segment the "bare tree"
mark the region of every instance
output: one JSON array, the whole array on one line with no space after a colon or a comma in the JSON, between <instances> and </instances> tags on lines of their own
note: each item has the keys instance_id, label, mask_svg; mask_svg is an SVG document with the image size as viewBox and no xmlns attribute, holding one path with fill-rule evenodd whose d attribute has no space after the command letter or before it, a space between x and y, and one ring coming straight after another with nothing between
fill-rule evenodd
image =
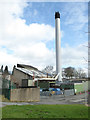
<instances>
[{"instance_id":1,"label":"bare tree","mask_svg":"<svg viewBox=\"0 0 90 120\"><path fill-rule=\"evenodd\" d=\"M78 78L85 78L86 76L86 74L83 69L79 68L78 67L77 73L78 71Z\"/></svg>"},{"instance_id":2,"label":"bare tree","mask_svg":"<svg viewBox=\"0 0 90 120\"><path fill-rule=\"evenodd\" d=\"M49 74L53 74L53 66L49 65L51 66L47 66L41 71Z\"/></svg>"},{"instance_id":3,"label":"bare tree","mask_svg":"<svg viewBox=\"0 0 90 120\"><path fill-rule=\"evenodd\" d=\"M66 67L68 68L64 68L63 75L67 78L74 78L72 77L77 78L85 78L87 76L83 69L82 68L78 68L77 71L75 68L71 67Z\"/></svg>"}]
</instances>

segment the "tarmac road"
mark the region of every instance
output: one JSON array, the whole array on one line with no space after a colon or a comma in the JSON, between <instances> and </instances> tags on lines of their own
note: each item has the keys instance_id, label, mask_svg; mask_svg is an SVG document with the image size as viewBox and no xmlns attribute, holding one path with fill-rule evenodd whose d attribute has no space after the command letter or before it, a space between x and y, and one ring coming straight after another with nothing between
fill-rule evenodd
<instances>
[{"instance_id":1,"label":"tarmac road","mask_svg":"<svg viewBox=\"0 0 90 120\"><path fill-rule=\"evenodd\" d=\"M77 95L67 96L61 95L47 96L40 96L40 102L0 102L0 107L3 107L7 105L32 105L47 104L85 104L87 101L88 100L84 98L86 98L84 92L83 94L79 95L81 94Z\"/></svg>"}]
</instances>

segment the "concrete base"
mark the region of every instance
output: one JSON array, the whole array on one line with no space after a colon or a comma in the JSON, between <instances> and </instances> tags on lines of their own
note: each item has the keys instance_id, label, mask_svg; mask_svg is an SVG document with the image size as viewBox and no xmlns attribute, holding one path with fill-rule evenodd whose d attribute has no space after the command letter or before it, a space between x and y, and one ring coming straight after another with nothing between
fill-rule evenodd
<instances>
[{"instance_id":1,"label":"concrete base","mask_svg":"<svg viewBox=\"0 0 90 120\"><path fill-rule=\"evenodd\" d=\"M15 102L21 102L19 101L23 102L25 101L26 102L31 102L40 101L40 88L20 88L18 89L13 89L11 90L10 101Z\"/></svg>"}]
</instances>

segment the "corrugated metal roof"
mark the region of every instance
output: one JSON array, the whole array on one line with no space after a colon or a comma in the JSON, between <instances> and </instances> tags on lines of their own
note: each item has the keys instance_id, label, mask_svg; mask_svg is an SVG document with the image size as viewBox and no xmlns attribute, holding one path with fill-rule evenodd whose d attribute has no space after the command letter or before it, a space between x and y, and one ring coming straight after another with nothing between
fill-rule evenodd
<instances>
[{"instance_id":1,"label":"corrugated metal roof","mask_svg":"<svg viewBox=\"0 0 90 120\"><path fill-rule=\"evenodd\" d=\"M19 68L17 67L15 68L25 73L26 74L31 75L29 76L40 77L38 78L43 77L47 77L47 75L40 71L35 70L31 69L33 70L29 70L24 68Z\"/></svg>"},{"instance_id":2,"label":"corrugated metal roof","mask_svg":"<svg viewBox=\"0 0 90 120\"><path fill-rule=\"evenodd\" d=\"M17 67L21 68L30 69L37 70L38 72L38 69L32 66L23 64L17 64Z\"/></svg>"}]
</instances>

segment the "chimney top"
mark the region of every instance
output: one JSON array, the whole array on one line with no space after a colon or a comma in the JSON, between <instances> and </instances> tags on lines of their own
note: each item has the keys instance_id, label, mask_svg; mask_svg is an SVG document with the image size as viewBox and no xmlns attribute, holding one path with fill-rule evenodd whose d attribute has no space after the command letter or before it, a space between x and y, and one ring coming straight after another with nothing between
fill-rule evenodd
<instances>
[{"instance_id":1,"label":"chimney top","mask_svg":"<svg viewBox=\"0 0 90 120\"><path fill-rule=\"evenodd\" d=\"M58 18L60 18L60 13L59 12L55 12L55 19Z\"/></svg>"}]
</instances>

